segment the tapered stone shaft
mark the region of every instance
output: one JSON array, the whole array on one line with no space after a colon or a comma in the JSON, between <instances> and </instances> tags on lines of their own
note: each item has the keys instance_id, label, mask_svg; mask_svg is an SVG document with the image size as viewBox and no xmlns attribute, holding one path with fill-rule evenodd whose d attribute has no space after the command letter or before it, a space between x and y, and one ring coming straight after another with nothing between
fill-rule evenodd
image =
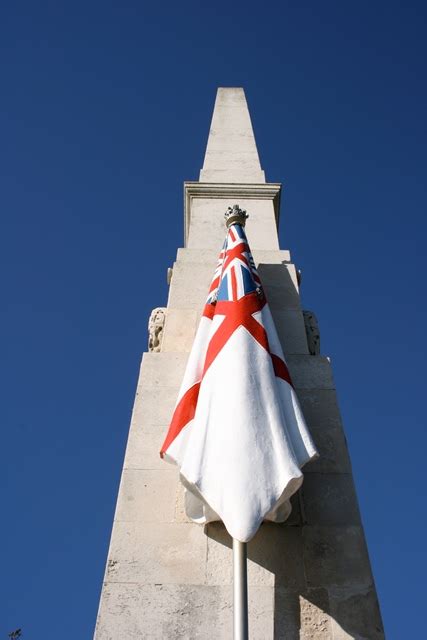
<instances>
[{"instance_id":1,"label":"tapered stone shaft","mask_svg":"<svg viewBox=\"0 0 427 640\"><path fill-rule=\"evenodd\" d=\"M244 93L241 88L219 89L200 181L184 183L184 222L185 248L179 248L171 275L167 307L154 310L150 322L150 349L143 356L117 503L95 634L95 640L177 639L228 640L233 634L232 541L220 522L201 527L189 521L183 509L183 492L177 470L159 459L159 450L169 423L225 231L223 213L236 202L251 215L245 228L305 416L321 457L304 468L305 478L301 491L293 498L293 513L284 525L265 523L248 546L249 626L251 639L378 640L384 638L380 616L329 359L320 354L318 328L314 314L301 309L297 273L288 250L280 250L277 231L281 185L266 183L259 159Z\"/></svg>"}]
</instances>

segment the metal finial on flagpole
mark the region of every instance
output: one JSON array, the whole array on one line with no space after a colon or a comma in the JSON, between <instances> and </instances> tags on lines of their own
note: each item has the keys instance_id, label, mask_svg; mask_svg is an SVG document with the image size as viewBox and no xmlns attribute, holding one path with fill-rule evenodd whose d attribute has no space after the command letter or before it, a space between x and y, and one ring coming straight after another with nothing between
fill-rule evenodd
<instances>
[{"instance_id":1,"label":"metal finial on flagpole","mask_svg":"<svg viewBox=\"0 0 427 640\"><path fill-rule=\"evenodd\" d=\"M234 622L233 626L234 634L233 633L234 640L248 640L248 599L247 576L247 544L239 541L233 537L233 598L234 602L233 615Z\"/></svg>"},{"instance_id":2,"label":"metal finial on flagpole","mask_svg":"<svg viewBox=\"0 0 427 640\"><path fill-rule=\"evenodd\" d=\"M224 216L226 220L226 225L228 229L232 224L239 224L244 227L245 226L246 220L249 216L245 210L240 209L239 205L236 204L232 207L228 207L228 209Z\"/></svg>"}]
</instances>

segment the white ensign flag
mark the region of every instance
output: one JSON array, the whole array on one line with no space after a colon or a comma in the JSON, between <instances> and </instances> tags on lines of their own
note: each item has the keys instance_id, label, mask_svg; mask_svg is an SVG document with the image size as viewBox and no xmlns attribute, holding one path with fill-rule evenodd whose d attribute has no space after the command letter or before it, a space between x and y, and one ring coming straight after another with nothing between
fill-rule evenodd
<instances>
[{"instance_id":1,"label":"white ensign flag","mask_svg":"<svg viewBox=\"0 0 427 640\"><path fill-rule=\"evenodd\" d=\"M303 479L302 466L318 455L303 417L261 283L247 241L241 218L237 217L237 222L231 222L188 362L170 427L161 451L162 458L179 466L182 481L186 488L186 511L190 518L199 523L222 520L231 536L242 542L250 541L264 519L283 522L291 511L289 499L299 488Z\"/></svg>"}]
</instances>

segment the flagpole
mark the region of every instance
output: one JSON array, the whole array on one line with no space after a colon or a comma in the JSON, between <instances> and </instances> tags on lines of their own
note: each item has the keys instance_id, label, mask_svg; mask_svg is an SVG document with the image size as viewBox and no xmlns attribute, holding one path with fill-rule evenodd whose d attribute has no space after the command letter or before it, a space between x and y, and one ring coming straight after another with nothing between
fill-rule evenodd
<instances>
[{"instance_id":1,"label":"flagpole","mask_svg":"<svg viewBox=\"0 0 427 640\"><path fill-rule=\"evenodd\" d=\"M239 541L233 537L233 578L234 612L233 610L234 622L234 640L248 640L248 600L247 577L247 544Z\"/></svg>"}]
</instances>

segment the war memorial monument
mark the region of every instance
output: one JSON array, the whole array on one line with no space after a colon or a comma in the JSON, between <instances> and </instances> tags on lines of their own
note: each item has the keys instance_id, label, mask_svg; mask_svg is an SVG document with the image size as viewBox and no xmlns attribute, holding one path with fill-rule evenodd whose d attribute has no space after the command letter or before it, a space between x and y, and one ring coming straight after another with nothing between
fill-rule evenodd
<instances>
[{"instance_id":1,"label":"war memorial monument","mask_svg":"<svg viewBox=\"0 0 427 640\"><path fill-rule=\"evenodd\" d=\"M305 419L320 455L303 468L304 481L300 490L292 497L292 513L283 524L265 522L248 544L249 638L259 640L380 640L384 637L377 597L357 502L349 456L338 407L329 357L321 355L319 331L315 313L301 309L298 274L288 250L280 249L278 238L281 184L267 182L260 163L244 91L240 88L218 88L203 167L198 181L184 183L184 248L178 248L176 261L168 273L169 291L167 306L154 308L150 318L148 351L143 354L95 631L95 640L178 639L229 639L233 637L232 561L231 538L220 521L198 526L187 517L184 506L184 492L177 469L161 460L159 450L171 420L186 365L225 234L224 212L236 203L250 214L246 232Z\"/></svg>"}]
</instances>

